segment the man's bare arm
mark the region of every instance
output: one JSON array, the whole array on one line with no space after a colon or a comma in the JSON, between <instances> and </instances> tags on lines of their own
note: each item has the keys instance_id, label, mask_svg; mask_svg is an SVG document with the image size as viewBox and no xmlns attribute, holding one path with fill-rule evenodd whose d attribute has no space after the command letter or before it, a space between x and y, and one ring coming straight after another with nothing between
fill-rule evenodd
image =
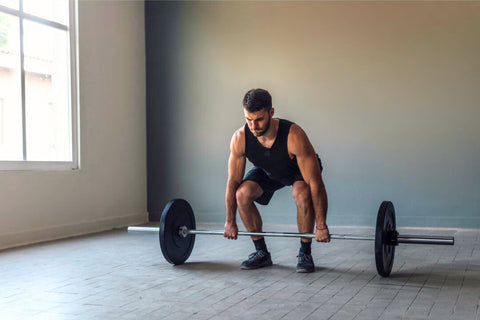
<instances>
[{"instance_id":1,"label":"man's bare arm","mask_svg":"<svg viewBox=\"0 0 480 320\"><path fill-rule=\"evenodd\" d=\"M306 183L309 185L312 199L313 207L315 212L316 224L316 241L329 241L328 228L326 221L328 206L328 200L325 186L322 177L320 166L314 149L304 131L297 125L293 124L291 127L288 142L288 148L289 152L296 156L298 165L301 173Z\"/></svg>"},{"instance_id":2,"label":"man's bare arm","mask_svg":"<svg viewBox=\"0 0 480 320\"><path fill-rule=\"evenodd\" d=\"M236 213L237 209L236 192L242 181L245 171L246 158L245 157L245 134L242 128L235 132L231 140L230 149L230 154L228 164L228 177L226 189L226 220L224 230L224 236L230 239L236 239L238 234L238 228L236 222Z\"/></svg>"}]
</instances>

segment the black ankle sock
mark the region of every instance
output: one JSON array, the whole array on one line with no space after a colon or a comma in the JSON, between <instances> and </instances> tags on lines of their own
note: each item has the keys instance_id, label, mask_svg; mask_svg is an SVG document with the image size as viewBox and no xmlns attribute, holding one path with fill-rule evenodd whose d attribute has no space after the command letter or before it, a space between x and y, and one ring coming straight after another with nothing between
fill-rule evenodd
<instances>
[{"instance_id":1,"label":"black ankle sock","mask_svg":"<svg viewBox=\"0 0 480 320\"><path fill-rule=\"evenodd\" d=\"M307 254L311 254L311 241L309 242L305 242L301 241L301 246L300 250L304 253Z\"/></svg>"},{"instance_id":2,"label":"black ankle sock","mask_svg":"<svg viewBox=\"0 0 480 320\"><path fill-rule=\"evenodd\" d=\"M263 238L257 240L253 240L255 247L255 248L257 251L261 250L265 252L267 252L267 248L266 246L265 239Z\"/></svg>"}]
</instances>

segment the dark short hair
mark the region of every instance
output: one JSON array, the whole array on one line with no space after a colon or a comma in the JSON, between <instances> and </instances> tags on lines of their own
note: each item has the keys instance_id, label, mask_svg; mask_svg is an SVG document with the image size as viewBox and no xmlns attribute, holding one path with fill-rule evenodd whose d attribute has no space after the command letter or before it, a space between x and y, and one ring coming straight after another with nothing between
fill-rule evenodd
<instances>
[{"instance_id":1,"label":"dark short hair","mask_svg":"<svg viewBox=\"0 0 480 320\"><path fill-rule=\"evenodd\" d=\"M245 95L243 99L243 106L246 110L250 112L254 112L259 111L264 109L268 112L272 107L272 98L270 94L267 90L261 89L250 89Z\"/></svg>"}]
</instances>

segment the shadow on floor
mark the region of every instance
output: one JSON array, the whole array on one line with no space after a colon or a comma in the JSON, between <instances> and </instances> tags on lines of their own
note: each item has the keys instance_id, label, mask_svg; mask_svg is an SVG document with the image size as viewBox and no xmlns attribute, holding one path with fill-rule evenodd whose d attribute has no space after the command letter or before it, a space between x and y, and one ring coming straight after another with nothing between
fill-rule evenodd
<instances>
[{"instance_id":1,"label":"shadow on floor","mask_svg":"<svg viewBox=\"0 0 480 320\"><path fill-rule=\"evenodd\" d=\"M255 270L241 270L239 262L208 261L196 261L194 262L187 262L184 264L175 266L173 267L180 270L189 271L214 272L236 271L249 272L255 272ZM256 271L265 271L269 270L289 273L290 272L296 272L296 265L283 265L274 263L271 267L267 267L259 269L256 269ZM318 272L329 272L330 270L326 268L322 267L316 266L315 271Z\"/></svg>"}]
</instances>

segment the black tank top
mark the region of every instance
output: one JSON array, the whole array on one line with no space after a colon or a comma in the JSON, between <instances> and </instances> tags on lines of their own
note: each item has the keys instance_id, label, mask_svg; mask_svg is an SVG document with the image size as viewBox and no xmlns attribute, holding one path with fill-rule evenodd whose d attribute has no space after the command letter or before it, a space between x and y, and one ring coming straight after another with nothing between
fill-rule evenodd
<instances>
[{"instance_id":1,"label":"black tank top","mask_svg":"<svg viewBox=\"0 0 480 320\"><path fill-rule=\"evenodd\" d=\"M245 153L248 160L253 163L253 165L264 170L269 177L285 185L292 185L295 180L298 180L298 176L301 175L296 158L291 159L288 153L287 145L287 141L290 128L293 123L287 120L279 119L279 125L276 138L271 148L264 147L252 133L246 123L245 126Z\"/></svg>"}]
</instances>

